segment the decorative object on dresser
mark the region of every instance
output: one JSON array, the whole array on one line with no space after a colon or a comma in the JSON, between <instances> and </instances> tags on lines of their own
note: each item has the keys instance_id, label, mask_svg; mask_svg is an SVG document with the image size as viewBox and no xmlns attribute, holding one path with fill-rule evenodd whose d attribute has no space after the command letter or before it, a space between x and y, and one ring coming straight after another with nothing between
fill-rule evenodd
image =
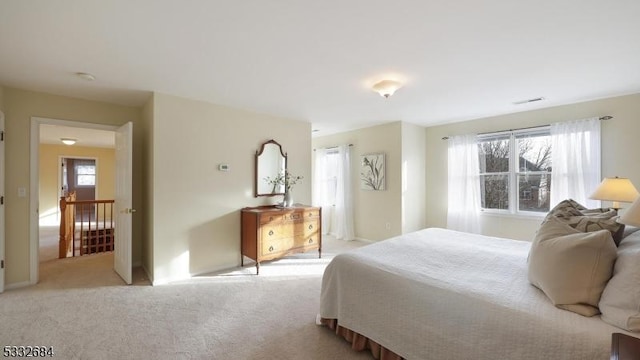
<instances>
[{"instance_id":1,"label":"decorative object on dresser","mask_svg":"<svg viewBox=\"0 0 640 360\"><path fill-rule=\"evenodd\" d=\"M264 179L268 183L275 188L280 188L284 186L285 191L282 204L282 207L290 207L294 204L293 200L292 191L294 185L299 181L303 179L303 176L298 176L294 175L287 171L278 174L276 177L272 178L268 176Z\"/></svg>"},{"instance_id":2,"label":"decorative object on dresser","mask_svg":"<svg viewBox=\"0 0 640 360\"><path fill-rule=\"evenodd\" d=\"M282 208L274 206L246 207L241 210L241 266L244 266L244 256L256 261L256 273L259 274L260 261L277 259L293 253L306 252L317 248L319 259L321 255L322 244L321 225L321 207L297 205L292 207Z\"/></svg>"}]
</instances>

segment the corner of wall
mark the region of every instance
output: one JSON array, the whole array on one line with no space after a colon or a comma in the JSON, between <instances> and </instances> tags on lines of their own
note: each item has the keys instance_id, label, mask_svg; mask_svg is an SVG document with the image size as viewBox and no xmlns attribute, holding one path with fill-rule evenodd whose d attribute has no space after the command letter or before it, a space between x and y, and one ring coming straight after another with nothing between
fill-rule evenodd
<instances>
[{"instance_id":1,"label":"corner of wall","mask_svg":"<svg viewBox=\"0 0 640 360\"><path fill-rule=\"evenodd\" d=\"M142 108L141 117L141 121L138 127L140 143L140 148L141 160L143 164L141 167L140 182L144 188L141 192L141 205L144 210L142 212L142 248L141 255L142 267L150 281L153 283L154 275L153 268L154 261L153 224L153 125L155 109L155 93L152 93L148 100Z\"/></svg>"},{"instance_id":2,"label":"corner of wall","mask_svg":"<svg viewBox=\"0 0 640 360\"><path fill-rule=\"evenodd\" d=\"M407 233L423 229L425 226L427 216L426 197L426 128L422 126L403 122L402 125L402 137L401 141L402 147L402 214L402 233Z\"/></svg>"}]
</instances>

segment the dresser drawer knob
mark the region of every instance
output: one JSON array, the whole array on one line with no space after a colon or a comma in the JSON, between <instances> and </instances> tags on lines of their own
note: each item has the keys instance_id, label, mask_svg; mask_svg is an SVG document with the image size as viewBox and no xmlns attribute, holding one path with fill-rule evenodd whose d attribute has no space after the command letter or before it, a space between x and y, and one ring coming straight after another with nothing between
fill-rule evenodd
<instances>
[{"instance_id":1,"label":"dresser drawer knob","mask_svg":"<svg viewBox=\"0 0 640 360\"><path fill-rule=\"evenodd\" d=\"M309 244L313 243L313 238L309 238L308 244L309 242Z\"/></svg>"},{"instance_id":2,"label":"dresser drawer knob","mask_svg":"<svg viewBox=\"0 0 640 360\"><path fill-rule=\"evenodd\" d=\"M311 223L308 227L309 230L312 230L313 229L313 225Z\"/></svg>"},{"instance_id":3,"label":"dresser drawer knob","mask_svg":"<svg viewBox=\"0 0 640 360\"><path fill-rule=\"evenodd\" d=\"M273 230L270 230L268 234L270 236L272 236L274 234Z\"/></svg>"},{"instance_id":4,"label":"dresser drawer knob","mask_svg":"<svg viewBox=\"0 0 640 360\"><path fill-rule=\"evenodd\" d=\"M273 246L270 246L268 250L271 252L275 249L274 248Z\"/></svg>"}]
</instances>

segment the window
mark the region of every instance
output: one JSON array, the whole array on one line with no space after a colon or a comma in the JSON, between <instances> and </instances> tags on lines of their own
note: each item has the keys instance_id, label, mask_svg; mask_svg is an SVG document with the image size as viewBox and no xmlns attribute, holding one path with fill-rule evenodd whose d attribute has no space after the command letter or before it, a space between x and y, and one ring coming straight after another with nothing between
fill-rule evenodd
<instances>
[{"instance_id":1,"label":"window","mask_svg":"<svg viewBox=\"0 0 640 360\"><path fill-rule=\"evenodd\" d=\"M75 161L76 186L95 186L96 172L95 161L91 160L87 161Z\"/></svg>"},{"instance_id":2,"label":"window","mask_svg":"<svg viewBox=\"0 0 640 360\"><path fill-rule=\"evenodd\" d=\"M337 150L330 150L326 152L325 174L324 172L323 180L325 188L325 202L335 207L336 202L337 184L337 176L338 170L339 154Z\"/></svg>"},{"instance_id":3,"label":"window","mask_svg":"<svg viewBox=\"0 0 640 360\"><path fill-rule=\"evenodd\" d=\"M549 128L545 127L504 133L485 134L478 137L478 147L480 170L481 204L484 211L490 211L516 214L521 213L545 213L549 211L550 204L551 164L551 141Z\"/></svg>"}]
</instances>

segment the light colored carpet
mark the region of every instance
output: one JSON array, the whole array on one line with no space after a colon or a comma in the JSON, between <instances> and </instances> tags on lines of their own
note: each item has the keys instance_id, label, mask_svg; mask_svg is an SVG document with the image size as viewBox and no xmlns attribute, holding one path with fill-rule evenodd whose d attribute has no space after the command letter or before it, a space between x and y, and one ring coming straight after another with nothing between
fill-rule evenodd
<instances>
[{"instance_id":1,"label":"light colored carpet","mask_svg":"<svg viewBox=\"0 0 640 360\"><path fill-rule=\"evenodd\" d=\"M59 226L39 226L39 262L44 262L58 259L58 255L59 233Z\"/></svg>"},{"instance_id":2,"label":"light colored carpet","mask_svg":"<svg viewBox=\"0 0 640 360\"><path fill-rule=\"evenodd\" d=\"M7 291L0 295L0 343L4 345L52 345L57 358L64 359L347 359L371 359L369 352L354 352L347 342L326 328L314 324L318 309L322 271L334 254L366 244L361 242L341 242L325 236L323 258L318 260L316 251L295 255L276 261L262 263L260 276L255 276L255 266L195 277L188 281L152 287L140 269L134 269L134 285L126 286L112 270L113 254L109 253L40 263L40 284L31 287Z\"/></svg>"}]
</instances>

